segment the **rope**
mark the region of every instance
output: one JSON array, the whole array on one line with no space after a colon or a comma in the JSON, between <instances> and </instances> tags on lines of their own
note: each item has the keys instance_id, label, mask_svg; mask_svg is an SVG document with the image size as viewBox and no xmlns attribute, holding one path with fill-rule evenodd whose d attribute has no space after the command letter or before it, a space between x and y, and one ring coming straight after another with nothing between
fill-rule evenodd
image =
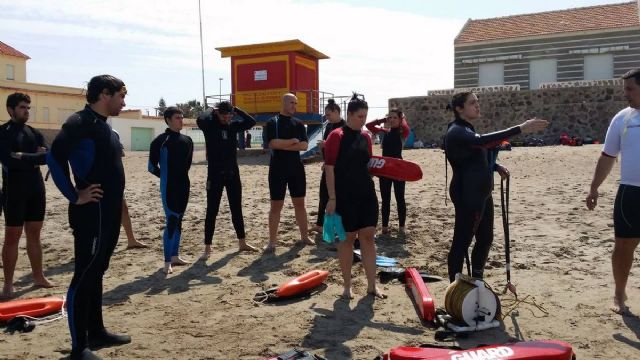
<instances>
[{"instance_id":1,"label":"rope","mask_svg":"<svg viewBox=\"0 0 640 360\"><path fill-rule=\"evenodd\" d=\"M540 304L536 302L534 297L528 295L523 298L519 299L506 299L501 301L506 309L503 313L501 319L504 320L508 316L515 310L520 307L521 304L525 304L535 308L543 315L536 314L535 309L527 308L535 318L543 318L549 316L549 311Z\"/></svg>"},{"instance_id":2,"label":"rope","mask_svg":"<svg viewBox=\"0 0 640 360\"><path fill-rule=\"evenodd\" d=\"M38 324L44 324L53 322L67 317L67 311L65 311L66 302L66 298L67 297L63 296L63 303L60 311L56 313L49 315L41 317L33 317L26 315L19 315L17 316L32 320Z\"/></svg>"}]
</instances>

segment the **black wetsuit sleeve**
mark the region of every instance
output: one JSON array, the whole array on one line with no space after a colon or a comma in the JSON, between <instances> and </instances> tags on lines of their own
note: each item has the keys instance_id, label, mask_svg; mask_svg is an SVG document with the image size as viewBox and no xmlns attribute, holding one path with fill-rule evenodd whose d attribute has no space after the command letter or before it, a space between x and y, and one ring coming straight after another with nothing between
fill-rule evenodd
<instances>
[{"instance_id":1,"label":"black wetsuit sleeve","mask_svg":"<svg viewBox=\"0 0 640 360\"><path fill-rule=\"evenodd\" d=\"M256 125L256 120L251 116L243 110L235 107L237 114L243 119L239 121L232 121L230 125L232 130L238 132L248 130L252 128L252 127Z\"/></svg>"},{"instance_id":2,"label":"black wetsuit sleeve","mask_svg":"<svg viewBox=\"0 0 640 360\"><path fill-rule=\"evenodd\" d=\"M20 160L16 159L11 156L11 151L10 140L8 135L8 131L3 127L0 131L0 161L5 167L10 168L17 168L20 164Z\"/></svg>"},{"instance_id":3,"label":"black wetsuit sleeve","mask_svg":"<svg viewBox=\"0 0 640 360\"><path fill-rule=\"evenodd\" d=\"M298 135L297 137L300 142L307 142L308 144L308 138L306 130L303 123L302 122L298 122L296 125Z\"/></svg>"},{"instance_id":4,"label":"black wetsuit sleeve","mask_svg":"<svg viewBox=\"0 0 640 360\"><path fill-rule=\"evenodd\" d=\"M265 144L268 146L271 140L273 140L277 138L275 128L277 125L275 121L271 120L269 120L266 124L263 130L263 139L265 140Z\"/></svg>"},{"instance_id":5,"label":"black wetsuit sleeve","mask_svg":"<svg viewBox=\"0 0 640 360\"><path fill-rule=\"evenodd\" d=\"M148 166L148 171L154 175L160 178L160 169L158 165L160 160L160 153L161 143L157 137L152 142L150 146Z\"/></svg>"},{"instance_id":6,"label":"black wetsuit sleeve","mask_svg":"<svg viewBox=\"0 0 640 360\"><path fill-rule=\"evenodd\" d=\"M22 153L21 160L26 163L32 165L46 165L46 153ZM29 129L33 132L36 139L37 146L40 147L48 148L48 147L43 136L40 132L35 129Z\"/></svg>"},{"instance_id":7,"label":"black wetsuit sleeve","mask_svg":"<svg viewBox=\"0 0 640 360\"><path fill-rule=\"evenodd\" d=\"M452 132L447 140L453 144L473 147L492 148L498 146L503 141L512 136L520 134L521 130L519 126L515 126L504 130L487 134L480 134L470 131L463 127L459 127Z\"/></svg>"},{"instance_id":8,"label":"black wetsuit sleeve","mask_svg":"<svg viewBox=\"0 0 640 360\"><path fill-rule=\"evenodd\" d=\"M191 167L193 154L194 146L191 137L187 137L189 146L188 154L187 157L188 157L187 162L187 169L189 169Z\"/></svg>"},{"instance_id":9,"label":"black wetsuit sleeve","mask_svg":"<svg viewBox=\"0 0 640 360\"><path fill-rule=\"evenodd\" d=\"M53 141L51 148L46 157L46 161L55 184L65 197L73 204L77 202L78 196L74 186L70 178L69 162L70 156L73 150L81 140L80 117L70 119L63 125L61 130Z\"/></svg>"},{"instance_id":10,"label":"black wetsuit sleeve","mask_svg":"<svg viewBox=\"0 0 640 360\"><path fill-rule=\"evenodd\" d=\"M211 109L208 109L200 115L198 117L196 120L197 126L204 132L208 131L211 127L214 120L214 115L216 115L212 112L215 110Z\"/></svg>"}]
</instances>

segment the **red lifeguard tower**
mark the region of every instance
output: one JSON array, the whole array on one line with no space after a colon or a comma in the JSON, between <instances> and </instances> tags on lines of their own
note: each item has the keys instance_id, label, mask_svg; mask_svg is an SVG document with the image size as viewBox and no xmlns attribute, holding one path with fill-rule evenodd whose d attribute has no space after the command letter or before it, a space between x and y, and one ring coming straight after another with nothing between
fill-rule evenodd
<instances>
[{"instance_id":1,"label":"red lifeguard tower","mask_svg":"<svg viewBox=\"0 0 640 360\"><path fill-rule=\"evenodd\" d=\"M319 91L319 60L330 58L299 40L294 40L215 48L221 52L221 57L231 57L231 100L233 104L255 115L257 122L262 123L274 114L280 111L282 98L285 93L294 93L298 99L298 113L295 115L309 125L321 124L320 105L325 99L332 96Z\"/></svg>"}]
</instances>

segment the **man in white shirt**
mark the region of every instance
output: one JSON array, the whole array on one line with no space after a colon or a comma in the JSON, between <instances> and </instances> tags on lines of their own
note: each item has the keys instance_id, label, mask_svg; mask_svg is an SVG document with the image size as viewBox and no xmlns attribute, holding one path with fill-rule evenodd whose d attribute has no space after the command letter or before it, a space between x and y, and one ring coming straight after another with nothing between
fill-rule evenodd
<instances>
[{"instance_id":1,"label":"man in white shirt","mask_svg":"<svg viewBox=\"0 0 640 360\"><path fill-rule=\"evenodd\" d=\"M586 199L587 207L592 211L597 204L598 195L598 188L609 174L619 154L621 154L621 179L614 206L614 217L615 243L612 256L612 267L615 284L614 303L612 310L620 314L628 314L629 310L626 304L627 297L625 290L630 270L633 264L634 253L640 241L640 68L629 71L623 77L624 93L629 106L614 116L608 129L604 146L596 167L589 194Z\"/></svg>"}]
</instances>

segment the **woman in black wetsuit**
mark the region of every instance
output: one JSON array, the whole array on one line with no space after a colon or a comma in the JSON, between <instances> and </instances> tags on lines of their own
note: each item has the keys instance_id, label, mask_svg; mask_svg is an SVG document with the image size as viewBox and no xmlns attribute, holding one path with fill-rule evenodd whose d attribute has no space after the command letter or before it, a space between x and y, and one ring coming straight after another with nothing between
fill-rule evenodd
<instances>
[{"instance_id":1,"label":"woman in black wetsuit","mask_svg":"<svg viewBox=\"0 0 640 360\"><path fill-rule=\"evenodd\" d=\"M346 240L338 243L338 251L339 261L344 281L343 298L348 299L353 298L351 290L351 271L353 259L353 245L356 238L360 241L362 260L367 279L367 293L380 298L387 298L376 285L376 252L374 237L378 216L378 204L373 181L369 174L367 165L372 153L372 141L369 135L361 129L365 124L368 111L368 104L354 95L348 105L348 110L346 126L332 131L327 140L324 147L326 180L329 199L326 208L326 213L331 215L335 212L342 217L342 221L346 234Z\"/></svg>"},{"instance_id":2,"label":"woman in black wetsuit","mask_svg":"<svg viewBox=\"0 0 640 360\"><path fill-rule=\"evenodd\" d=\"M393 108L385 118L372 121L366 125L367 129L374 134L384 133L383 139L381 144L383 157L384 156L402 159L402 151L405 141L409 134L410 130L403 112L399 109ZM382 204L381 208L382 218L382 234L389 234L389 220L390 214L391 192L391 187L393 186L397 205L399 226L398 232L403 235L405 228L406 213L405 192L405 182L386 178L380 177L379 182ZM386 127L378 127L384 123Z\"/></svg>"},{"instance_id":3,"label":"woman in black wetsuit","mask_svg":"<svg viewBox=\"0 0 640 360\"><path fill-rule=\"evenodd\" d=\"M340 106L336 103L334 99L329 99L325 108L325 116L327 123L323 133L323 140L318 141L318 146L321 150L324 158L324 144L329 135L332 131L345 125L345 121L341 117L341 111ZM328 196L326 182L326 175L323 167L320 184L319 193L319 202L317 219L314 231L319 233L322 232L322 227L324 223L324 214L328 200Z\"/></svg>"},{"instance_id":4,"label":"woman in black wetsuit","mask_svg":"<svg viewBox=\"0 0 640 360\"><path fill-rule=\"evenodd\" d=\"M474 235L476 240L471 256L472 276L482 278L485 265L493 239L493 202L491 194L493 186L493 172L497 171L503 179L509 176L508 170L495 162L497 155L496 147L503 141L512 136L519 134L537 132L547 127L548 121L540 119L530 119L519 125L505 130L483 135L476 133L472 123L480 118L480 107L477 96L471 92L463 92L454 95L448 107L454 112L455 118L449 125L445 140L445 153L453 172L450 188L450 195L455 208L455 223L453 239L448 257L448 272L450 281L454 282L456 274L462 271L464 259Z\"/></svg>"}]
</instances>

